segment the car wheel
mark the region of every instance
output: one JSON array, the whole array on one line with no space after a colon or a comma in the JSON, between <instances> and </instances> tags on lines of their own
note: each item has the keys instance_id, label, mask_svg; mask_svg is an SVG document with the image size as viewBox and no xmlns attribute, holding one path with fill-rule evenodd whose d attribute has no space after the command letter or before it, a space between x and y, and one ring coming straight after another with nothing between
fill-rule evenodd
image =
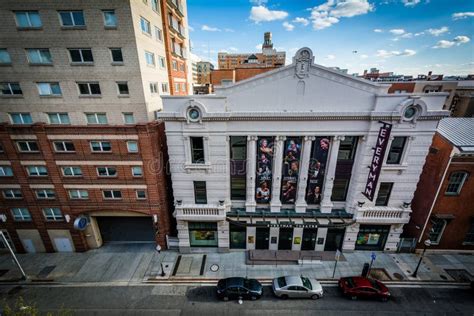
<instances>
[{"instance_id":1,"label":"car wheel","mask_svg":"<svg viewBox=\"0 0 474 316\"><path fill-rule=\"evenodd\" d=\"M352 301L353 300L357 300L357 296L351 296Z\"/></svg>"},{"instance_id":2,"label":"car wheel","mask_svg":"<svg viewBox=\"0 0 474 316\"><path fill-rule=\"evenodd\" d=\"M226 296L224 296L223 299L225 301L229 301L229 298Z\"/></svg>"},{"instance_id":3,"label":"car wheel","mask_svg":"<svg viewBox=\"0 0 474 316\"><path fill-rule=\"evenodd\" d=\"M316 300L320 298L321 297L317 294L315 294L311 296L311 299Z\"/></svg>"},{"instance_id":4,"label":"car wheel","mask_svg":"<svg viewBox=\"0 0 474 316\"><path fill-rule=\"evenodd\" d=\"M284 295L286 294L282 295L281 294L280 298L285 300L288 299L288 295Z\"/></svg>"}]
</instances>

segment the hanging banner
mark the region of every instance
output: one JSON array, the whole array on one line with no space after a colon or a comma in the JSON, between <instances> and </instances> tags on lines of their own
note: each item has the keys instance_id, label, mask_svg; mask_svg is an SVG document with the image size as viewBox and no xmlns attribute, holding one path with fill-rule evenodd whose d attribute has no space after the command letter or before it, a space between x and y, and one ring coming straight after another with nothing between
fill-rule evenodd
<instances>
[{"instance_id":1,"label":"hanging banner","mask_svg":"<svg viewBox=\"0 0 474 316\"><path fill-rule=\"evenodd\" d=\"M302 141L301 137L287 137L284 145L283 158L282 171L281 192L280 199L283 204L294 204L296 200L296 195L299 172Z\"/></svg>"},{"instance_id":2,"label":"hanging banner","mask_svg":"<svg viewBox=\"0 0 474 316\"><path fill-rule=\"evenodd\" d=\"M259 137L257 143L257 159L256 182L256 203L269 203L271 199L272 177L273 149L273 137Z\"/></svg>"},{"instance_id":3,"label":"hanging banner","mask_svg":"<svg viewBox=\"0 0 474 316\"><path fill-rule=\"evenodd\" d=\"M376 189L379 176L388 143L389 141L392 125L388 123L380 122L384 125L380 128L375 148L373 158L371 164L369 168L369 172L367 182L365 189L362 193L365 196L371 201L373 201L374 195Z\"/></svg>"},{"instance_id":4,"label":"hanging banner","mask_svg":"<svg viewBox=\"0 0 474 316\"><path fill-rule=\"evenodd\" d=\"M325 170L326 167L330 143L329 137L316 137L316 138L312 145L312 149L308 172L308 180L306 194L306 202L309 204L320 204L322 191L322 187L324 182Z\"/></svg>"}]
</instances>

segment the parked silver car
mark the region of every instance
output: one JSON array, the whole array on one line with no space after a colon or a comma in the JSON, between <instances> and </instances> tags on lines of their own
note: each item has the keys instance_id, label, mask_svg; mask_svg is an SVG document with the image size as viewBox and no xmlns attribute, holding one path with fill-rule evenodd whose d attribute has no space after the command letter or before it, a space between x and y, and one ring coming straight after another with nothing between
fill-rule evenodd
<instances>
[{"instance_id":1,"label":"parked silver car","mask_svg":"<svg viewBox=\"0 0 474 316\"><path fill-rule=\"evenodd\" d=\"M302 276L285 276L283 277L275 278L272 283L273 293L278 297L286 299L287 298L305 298L318 299L323 296L323 289L321 285L318 281L314 279L310 279Z\"/></svg>"}]
</instances>

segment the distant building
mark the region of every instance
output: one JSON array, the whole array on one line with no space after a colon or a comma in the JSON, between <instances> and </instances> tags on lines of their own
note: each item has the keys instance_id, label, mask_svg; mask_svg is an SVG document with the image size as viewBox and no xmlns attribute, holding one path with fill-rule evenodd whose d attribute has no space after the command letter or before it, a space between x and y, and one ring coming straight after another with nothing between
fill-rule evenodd
<instances>
[{"instance_id":1,"label":"distant building","mask_svg":"<svg viewBox=\"0 0 474 316\"><path fill-rule=\"evenodd\" d=\"M264 34L264 42L262 46L262 53L249 53L231 54L223 52L218 53L218 69L234 69L240 67L247 67L251 68L260 67L281 67L285 65L286 52L277 52L276 48L274 50L270 31Z\"/></svg>"},{"instance_id":2,"label":"distant building","mask_svg":"<svg viewBox=\"0 0 474 316\"><path fill-rule=\"evenodd\" d=\"M205 61L201 61L197 63L197 84L203 85L204 84L210 84L210 75L212 70L214 70L214 66L212 63Z\"/></svg>"},{"instance_id":3,"label":"distant building","mask_svg":"<svg viewBox=\"0 0 474 316\"><path fill-rule=\"evenodd\" d=\"M258 67L254 68L250 67L243 67L245 68L227 69L223 69L213 70L210 75L210 78L212 89L217 86L232 84L239 81L247 79L266 72L276 69L276 67Z\"/></svg>"},{"instance_id":4,"label":"distant building","mask_svg":"<svg viewBox=\"0 0 474 316\"><path fill-rule=\"evenodd\" d=\"M418 247L423 247L423 243L428 238L431 242L430 249L439 249L474 250L474 180L472 176L474 172L474 118L445 118L439 122L438 130L433 139L412 203L412 213L410 222L404 229L404 238L415 238Z\"/></svg>"}]
</instances>

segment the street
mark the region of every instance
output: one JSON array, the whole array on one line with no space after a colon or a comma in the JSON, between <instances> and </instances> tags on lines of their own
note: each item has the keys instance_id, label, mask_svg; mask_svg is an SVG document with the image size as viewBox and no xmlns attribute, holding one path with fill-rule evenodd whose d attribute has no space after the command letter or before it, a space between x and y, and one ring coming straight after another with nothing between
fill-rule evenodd
<instances>
[{"instance_id":1,"label":"street","mask_svg":"<svg viewBox=\"0 0 474 316\"><path fill-rule=\"evenodd\" d=\"M459 314L470 315L474 314L474 294L466 287L409 287L390 287L393 299L385 303L377 301L354 301L340 296L336 286L324 286L325 297L317 301L307 300L279 300L272 295L270 287L265 286L263 297L257 301L245 301L241 306L235 301L226 302L218 301L214 296L215 286L158 285L102 286L83 284L85 285L61 286L35 285L24 287L4 285L0 287L0 296L12 305L18 297L23 297L29 304L35 304L42 311L57 311L63 308L70 310L76 315L225 315L315 315L318 311L328 315L354 314L361 315L378 315L397 314L415 315L426 314L449 315Z\"/></svg>"}]
</instances>

